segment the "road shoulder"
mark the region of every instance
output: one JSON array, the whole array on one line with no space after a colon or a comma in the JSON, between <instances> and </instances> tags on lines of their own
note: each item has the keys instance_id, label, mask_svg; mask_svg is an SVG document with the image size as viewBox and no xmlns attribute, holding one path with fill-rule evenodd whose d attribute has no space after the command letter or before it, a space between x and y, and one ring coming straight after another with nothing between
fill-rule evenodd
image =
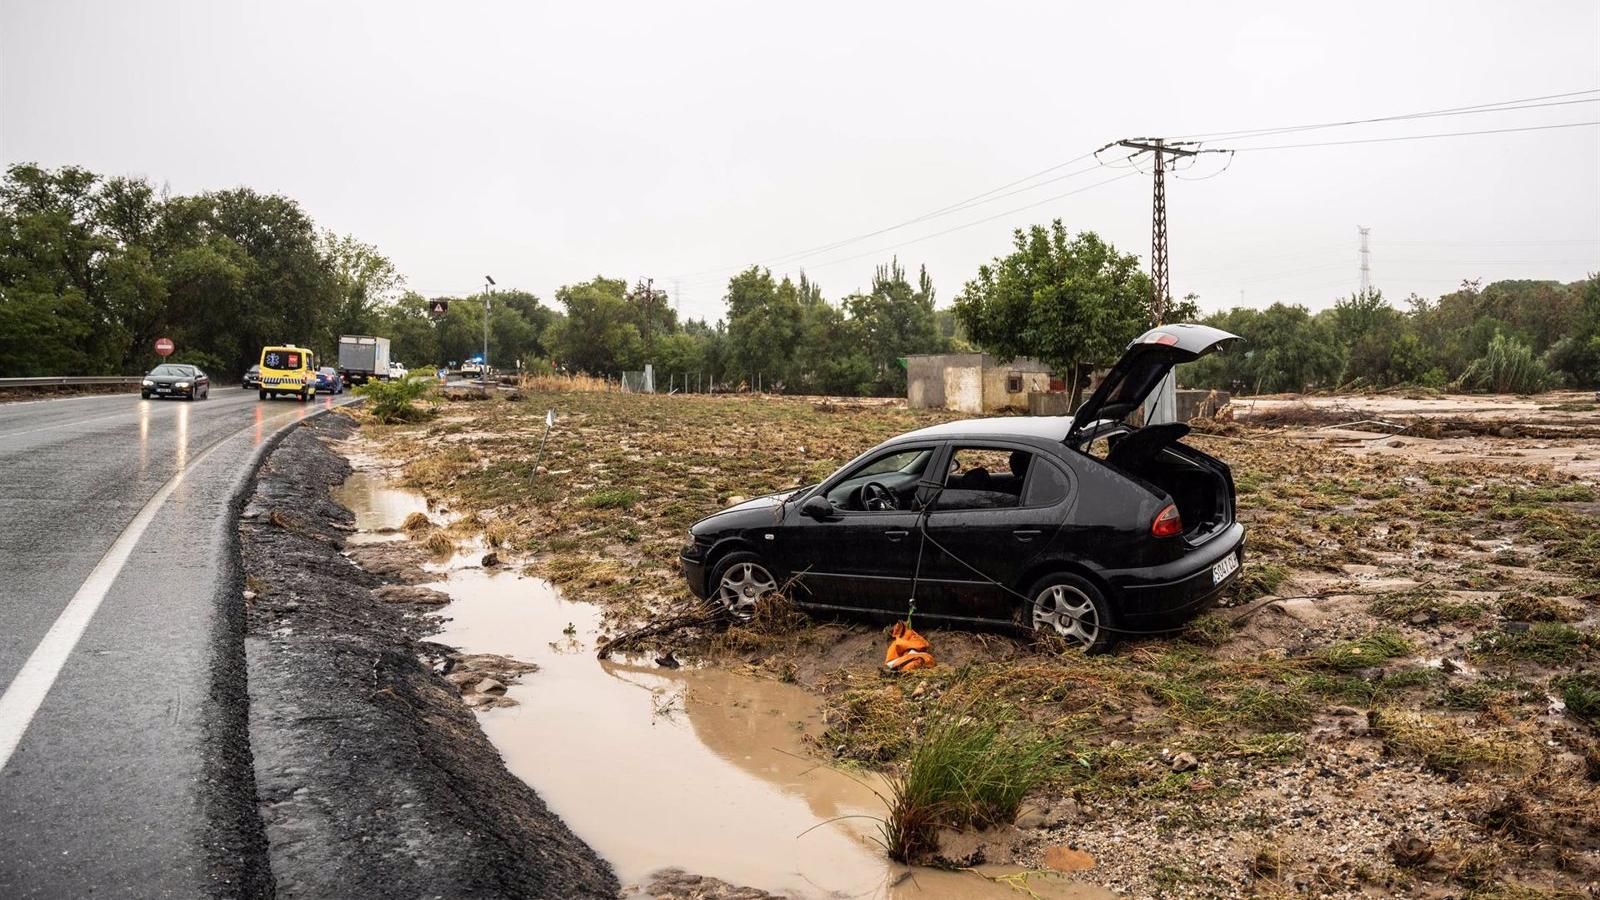
<instances>
[{"instance_id":1,"label":"road shoulder","mask_svg":"<svg viewBox=\"0 0 1600 900\"><path fill-rule=\"evenodd\" d=\"M465 896L616 897L619 886L608 865L570 831L526 784L511 775L454 689L425 664L420 609L378 601L372 594L383 582L340 555L354 516L328 496L350 468L323 440L347 435L354 426L342 416L328 416L295 431L265 460L240 525L247 594L246 655L250 693L250 729L258 793L274 878L281 896Z\"/></svg>"}]
</instances>

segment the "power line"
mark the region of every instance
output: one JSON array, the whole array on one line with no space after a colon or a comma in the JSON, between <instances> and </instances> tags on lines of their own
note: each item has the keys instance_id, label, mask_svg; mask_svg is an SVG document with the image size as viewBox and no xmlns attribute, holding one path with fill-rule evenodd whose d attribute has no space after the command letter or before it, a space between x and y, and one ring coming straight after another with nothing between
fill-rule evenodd
<instances>
[{"instance_id":1,"label":"power line","mask_svg":"<svg viewBox=\"0 0 1600 900\"><path fill-rule=\"evenodd\" d=\"M989 190L900 222L871 231L807 249L771 257L755 264L769 267L819 254L926 221L971 208L1094 171L1099 166L1082 169L1006 193L1001 193L1065 167L1094 157L1096 151L1091 151ZM747 268L749 264L718 267L675 276L685 280Z\"/></svg>"},{"instance_id":2,"label":"power line","mask_svg":"<svg viewBox=\"0 0 1600 900\"><path fill-rule=\"evenodd\" d=\"M1283 133L1425 118L1484 113L1548 106L1568 105L1564 103L1543 103L1539 101L1559 101L1569 98L1600 93L1600 88L1489 103L1422 111L1369 118L1305 124L1181 135L1174 139L1189 140L1208 140L1222 138L1244 139L1251 137ZM1567 101L1569 103L1584 103L1600 101L1600 97L1586 100ZM1512 104L1537 104L1525 106Z\"/></svg>"},{"instance_id":3,"label":"power line","mask_svg":"<svg viewBox=\"0 0 1600 900\"><path fill-rule=\"evenodd\" d=\"M1589 127L1600 125L1600 121L1588 121L1513 128L1482 130L1375 138L1289 144L1235 148L1234 152L1251 152L1260 151L1393 142L1482 135L1538 131L1579 127Z\"/></svg>"}]
</instances>

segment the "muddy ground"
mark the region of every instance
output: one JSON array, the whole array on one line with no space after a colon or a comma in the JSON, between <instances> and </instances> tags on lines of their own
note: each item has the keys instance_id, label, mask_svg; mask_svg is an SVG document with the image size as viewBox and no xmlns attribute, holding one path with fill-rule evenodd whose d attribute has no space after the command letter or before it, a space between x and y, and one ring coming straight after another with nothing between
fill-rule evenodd
<instances>
[{"instance_id":1,"label":"muddy ground","mask_svg":"<svg viewBox=\"0 0 1600 900\"><path fill-rule=\"evenodd\" d=\"M425 614L435 599L407 588L421 573L408 558L365 547L380 574L368 573L341 554L354 517L329 498L329 489L344 480L350 467L325 444L353 429L349 418L328 415L294 431L264 464L240 525L247 609L246 648L256 782L278 897L464 897L615 898L619 888L610 868L568 830L529 787L508 773L447 675L458 664L444 648L418 642L432 627Z\"/></svg>"},{"instance_id":2,"label":"muddy ground","mask_svg":"<svg viewBox=\"0 0 1600 900\"><path fill-rule=\"evenodd\" d=\"M1093 858L1085 879L1136 896L1593 897L1600 882L1600 673L1600 501L1592 464L1600 415L1582 394L1518 399L1442 398L1442 411L1341 398L1293 399L1209 427L1189 440L1232 464L1250 537L1246 574L1220 608L1175 637L1133 641L1097 658L996 634L934 631L940 667L890 681L880 676L882 629L870 624L817 622L777 611L749 628L673 632L652 645L750 674L798 683L822 697L829 727L813 751L836 765L896 771L929 709L996 697L1056 745L1051 775L1010 854L1034 866L1071 847ZM362 428L367 449L386 457L405 481L454 511L454 525L416 537L444 551L468 535L505 550L576 597L604 605L616 631L690 610L675 558L690 523L739 498L814 481L884 437L952 415L896 407L771 398L532 394L507 400L446 404L432 423ZM547 407L560 417L542 457L537 450Z\"/></svg>"}]
</instances>

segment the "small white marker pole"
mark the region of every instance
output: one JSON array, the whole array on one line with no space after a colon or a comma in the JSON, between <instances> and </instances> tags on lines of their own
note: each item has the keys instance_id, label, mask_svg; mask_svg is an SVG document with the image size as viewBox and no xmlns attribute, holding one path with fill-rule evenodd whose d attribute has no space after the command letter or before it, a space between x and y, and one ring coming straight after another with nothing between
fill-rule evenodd
<instances>
[{"instance_id":1,"label":"small white marker pole","mask_svg":"<svg viewBox=\"0 0 1600 900\"><path fill-rule=\"evenodd\" d=\"M547 409L547 413L545 419L545 429L542 435L534 469L532 473L531 477L536 477L539 466L542 462L542 457L547 439L551 429L555 421L554 409Z\"/></svg>"}]
</instances>

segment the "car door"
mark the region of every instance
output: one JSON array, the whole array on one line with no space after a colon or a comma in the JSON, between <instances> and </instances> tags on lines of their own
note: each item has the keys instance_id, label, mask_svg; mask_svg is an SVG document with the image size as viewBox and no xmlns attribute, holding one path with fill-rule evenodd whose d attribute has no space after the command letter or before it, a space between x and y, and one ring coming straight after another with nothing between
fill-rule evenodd
<instances>
[{"instance_id":1,"label":"car door","mask_svg":"<svg viewBox=\"0 0 1600 900\"><path fill-rule=\"evenodd\" d=\"M791 594L796 601L818 607L900 613L908 609L917 542L918 513L912 509L868 510L842 505L828 518L814 519L793 510L786 516L786 526L775 537L772 552L779 566L792 574L796 582ZM831 491L844 493L868 479L891 479L912 484L934 465L941 448L936 444L895 447L871 456L825 481L818 489L825 497ZM905 456L910 470L892 465L896 456Z\"/></svg>"},{"instance_id":2,"label":"car door","mask_svg":"<svg viewBox=\"0 0 1600 900\"><path fill-rule=\"evenodd\" d=\"M1025 590L1020 580L1059 532L1070 492L1070 477L1066 469L1039 450L1008 442L962 442L951 447L945 484L927 516L926 526L930 542L926 549L918 594L918 610L955 621L1010 620L1021 600L1014 591Z\"/></svg>"}]
</instances>

